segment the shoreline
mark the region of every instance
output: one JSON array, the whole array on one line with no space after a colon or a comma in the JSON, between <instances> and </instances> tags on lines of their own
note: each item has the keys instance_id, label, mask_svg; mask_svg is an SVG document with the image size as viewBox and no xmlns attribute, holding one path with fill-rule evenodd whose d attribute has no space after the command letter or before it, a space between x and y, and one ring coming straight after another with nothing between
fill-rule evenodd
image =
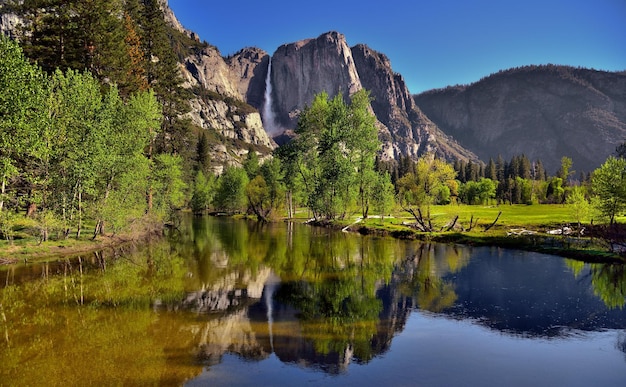
<instances>
[{"instance_id":1,"label":"shoreline","mask_svg":"<svg viewBox=\"0 0 626 387\"><path fill-rule=\"evenodd\" d=\"M488 234L476 231L472 232L423 232L404 226L391 230L383 226L369 225L361 222L346 224L335 222L305 220L290 220L318 227L330 228L340 232L352 232L364 235L375 235L400 239L472 246L489 246L535 252L568 258L590 263L626 264L626 258L618 254L598 249L582 249L564 245L574 240L577 242L589 240L581 238L541 235L540 234L511 236ZM136 243L156 235L162 235L165 225L146 224L141 230L131 230L123 234L99 236L96 240L86 239L77 241L73 240L71 246L63 246L63 240L50 241L39 245L10 245L0 249L0 267L18 263L31 263L78 255L121 246L128 243Z\"/></svg>"},{"instance_id":2,"label":"shoreline","mask_svg":"<svg viewBox=\"0 0 626 387\"><path fill-rule=\"evenodd\" d=\"M94 240L90 238L77 240L70 238L70 246L63 245L66 240L52 240L40 244L24 245L15 244L6 246L0 250L0 267L21 263L36 263L66 257L71 257L96 252L101 250L112 249L131 243L137 243L163 233L164 225L149 224L145 224L141 230L134 229L124 233L109 235L100 235Z\"/></svg>"},{"instance_id":3,"label":"shoreline","mask_svg":"<svg viewBox=\"0 0 626 387\"><path fill-rule=\"evenodd\" d=\"M392 231L369 225L355 224L347 227L331 226L335 228L367 235L389 236L393 238L450 244L451 243L472 246L489 246L535 252L563 257L591 263L626 264L626 258L615 253L599 250L588 250L559 246L571 241L573 237L559 237L539 235L521 235L513 236L491 235L486 234L478 236L474 233L448 232L440 232L426 233L408 228ZM311 224L319 225L312 222Z\"/></svg>"},{"instance_id":4,"label":"shoreline","mask_svg":"<svg viewBox=\"0 0 626 387\"><path fill-rule=\"evenodd\" d=\"M330 228L340 231L358 233L364 235L375 235L400 239L449 244L457 244L469 246L489 246L535 252L578 260L589 263L626 264L626 257L599 248L591 249L574 248L573 244L590 243L589 238L578 238L571 236L553 236L540 234L511 236L485 233L481 231L467 232L452 231L448 232L422 232L406 226L392 230L387 229L383 226L369 225L360 222L347 224L325 221L307 221L306 223L313 226ZM563 245L570 243L569 248Z\"/></svg>"}]
</instances>

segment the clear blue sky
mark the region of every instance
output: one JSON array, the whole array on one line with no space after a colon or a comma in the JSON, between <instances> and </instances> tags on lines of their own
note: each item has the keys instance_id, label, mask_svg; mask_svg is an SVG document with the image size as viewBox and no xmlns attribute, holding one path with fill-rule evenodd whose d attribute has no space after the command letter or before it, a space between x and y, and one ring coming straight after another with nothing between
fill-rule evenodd
<instances>
[{"instance_id":1,"label":"clear blue sky","mask_svg":"<svg viewBox=\"0 0 626 387\"><path fill-rule=\"evenodd\" d=\"M499 70L523 65L552 63L615 71L626 70L626 0L409 0L393 1L347 0L321 0L302 2L283 0L232 0L169 0L170 6L185 27L199 34L200 38L217 47L223 55L232 54L245 47L258 47L272 54L280 45L318 36L323 33L334 30L344 34L350 46L363 43L389 57L394 71L403 75L411 93L457 84L468 84Z\"/></svg>"}]
</instances>

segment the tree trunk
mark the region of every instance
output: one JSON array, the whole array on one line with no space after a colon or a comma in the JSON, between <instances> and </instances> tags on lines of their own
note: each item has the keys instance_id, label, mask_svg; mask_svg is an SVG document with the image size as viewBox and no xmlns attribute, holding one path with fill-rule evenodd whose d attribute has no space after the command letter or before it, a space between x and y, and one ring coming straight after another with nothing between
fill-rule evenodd
<instances>
[{"instance_id":1,"label":"tree trunk","mask_svg":"<svg viewBox=\"0 0 626 387\"><path fill-rule=\"evenodd\" d=\"M79 189L78 194L78 219L77 226L76 239L79 239L80 237L82 226L82 191L83 190Z\"/></svg>"},{"instance_id":2,"label":"tree trunk","mask_svg":"<svg viewBox=\"0 0 626 387\"><path fill-rule=\"evenodd\" d=\"M104 222L102 219L98 219L96 224L93 235L92 240L94 240L96 239L98 235L104 235Z\"/></svg>"},{"instance_id":3,"label":"tree trunk","mask_svg":"<svg viewBox=\"0 0 626 387\"><path fill-rule=\"evenodd\" d=\"M3 177L0 189L0 211L4 210L3 209L4 201L4 196L6 189L6 177L3 176Z\"/></svg>"},{"instance_id":4,"label":"tree trunk","mask_svg":"<svg viewBox=\"0 0 626 387\"><path fill-rule=\"evenodd\" d=\"M288 190L286 194L287 198L286 196L288 211L288 218L291 219L292 219L294 215L292 197L292 191L290 190Z\"/></svg>"},{"instance_id":5,"label":"tree trunk","mask_svg":"<svg viewBox=\"0 0 626 387\"><path fill-rule=\"evenodd\" d=\"M31 202L32 203L29 203L27 210L26 217L33 218L37 210L37 206L35 203Z\"/></svg>"}]
</instances>

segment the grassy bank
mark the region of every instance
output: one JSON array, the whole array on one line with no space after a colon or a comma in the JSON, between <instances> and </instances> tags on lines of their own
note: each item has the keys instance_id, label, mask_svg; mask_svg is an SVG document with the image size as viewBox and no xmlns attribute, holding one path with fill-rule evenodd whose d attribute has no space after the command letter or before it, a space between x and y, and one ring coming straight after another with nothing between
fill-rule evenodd
<instances>
[{"instance_id":1,"label":"grassy bank","mask_svg":"<svg viewBox=\"0 0 626 387\"><path fill-rule=\"evenodd\" d=\"M70 256L100 250L130 242L141 240L149 235L162 232L163 226L161 222L147 220L142 223L137 223L119 233L105 233L93 239L93 228L95 224L86 224L84 230L78 239L74 233L64 238L55 233L51 239L43 242L38 238L32 235L31 225L27 222L17 225L14 240L0 240L0 265L21 262L32 262L43 261L63 256Z\"/></svg>"},{"instance_id":2,"label":"grassy bank","mask_svg":"<svg viewBox=\"0 0 626 387\"><path fill-rule=\"evenodd\" d=\"M457 243L478 246L495 246L548 253L591 262L626 262L626 258L615 253L611 253L600 242L589 237L578 238L574 236L550 235L546 231L555 230L573 223L571 209L565 205L512 205L490 206L449 205L447 206L432 206L431 211L435 232L429 233L420 232L410 226L415 220L406 212L396 212L384 219L370 215L370 218L360 221L358 215L326 225L339 229L346 228L351 231L367 234L387 235L399 238L425 240L444 243ZM0 264L19 262L30 262L83 253L121 244L130 241L139 240L149 234L162 229L162 224L146 222L116 235L102 235L94 240L90 232L84 232L78 240L73 235L66 239L58 238L41 243L34 237L25 232L17 232L14 242L0 241ZM305 222L311 217L305 209L297 213L296 221ZM455 228L450 231L445 231L450 222L458 215ZM500 212L499 220L485 233L485 229L493 223ZM623 216L617 220L621 223L626 222L626 217ZM86 230L92 230L94 225L86 225Z\"/></svg>"},{"instance_id":3,"label":"grassy bank","mask_svg":"<svg viewBox=\"0 0 626 387\"><path fill-rule=\"evenodd\" d=\"M569 226L576 230L576 225L572 218L571 209L564 205L516 205L486 206L451 205L447 206L432 206L431 211L433 227L436 231L428 233L418 231L410 225L415 221L408 213L397 213L383 219L375 217L356 222L358 218L339 223L337 227L348 227L349 230L366 234L375 234L388 235L401 238L425 240L444 243L456 243L479 246L495 246L547 253L590 262L626 262L626 257L609 251L601 241L585 235L578 237L575 231L569 235L559 235L549 234L548 231L561 229ZM457 215L458 216L454 230L445 231ZM497 222L487 231L486 230L498 216ZM624 222L626 217L621 217L617 221Z\"/></svg>"}]
</instances>

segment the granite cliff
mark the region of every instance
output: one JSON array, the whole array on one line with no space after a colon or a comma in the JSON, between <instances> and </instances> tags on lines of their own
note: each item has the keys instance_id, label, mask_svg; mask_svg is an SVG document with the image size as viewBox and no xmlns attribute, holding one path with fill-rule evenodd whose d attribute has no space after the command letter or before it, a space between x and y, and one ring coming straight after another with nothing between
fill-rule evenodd
<instances>
[{"instance_id":1,"label":"granite cliff","mask_svg":"<svg viewBox=\"0 0 626 387\"><path fill-rule=\"evenodd\" d=\"M379 136L383 143L383 159L394 159L402 155L416 157L425 152L431 152L449 159L476 159L475 155L463 148L443 133L421 112L412 99L401 75L394 73L388 58L364 45L349 47L344 36L337 32L328 32L314 39L308 39L280 46L272 56L272 66L271 79L273 87L273 107L279 128L292 129L296 127L299 112L312 101L316 94L323 91L327 92L331 97L341 93L346 100L352 93L364 88L370 91L372 98L372 110L378 119Z\"/></svg>"},{"instance_id":2,"label":"granite cliff","mask_svg":"<svg viewBox=\"0 0 626 387\"><path fill-rule=\"evenodd\" d=\"M383 159L396 159L401 155L416 157L429 151L448 159L487 160L500 154L507 159L522 153L532 159L540 158L550 173L556 172L562 156L572 157L575 170L591 171L602 163L626 137L626 73L615 73L559 66L532 66L502 71L471 85L450 87L411 96L400 73L393 73L390 61L386 56L362 44L350 47L342 34L330 31L315 38L282 45L272 55L258 48L245 48L233 55L224 58L217 48L205 43L192 31L185 29L168 6L167 0L160 0L166 22L192 44L184 48L179 65L185 87L191 92L189 117L196 126L210 133L213 148L211 157L216 166L239 162L250 148L264 156L277 146L271 136L295 129L299 113L312 101L315 94L324 91L331 96L341 93L345 98L359 89L368 89L372 97L371 109L376 116ZM269 125L262 113L266 100L266 81L271 64L272 93L269 99L277 125ZM0 16L0 31L13 37L20 20L5 11ZM7 0L0 0L1 7Z\"/></svg>"}]
</instances>

